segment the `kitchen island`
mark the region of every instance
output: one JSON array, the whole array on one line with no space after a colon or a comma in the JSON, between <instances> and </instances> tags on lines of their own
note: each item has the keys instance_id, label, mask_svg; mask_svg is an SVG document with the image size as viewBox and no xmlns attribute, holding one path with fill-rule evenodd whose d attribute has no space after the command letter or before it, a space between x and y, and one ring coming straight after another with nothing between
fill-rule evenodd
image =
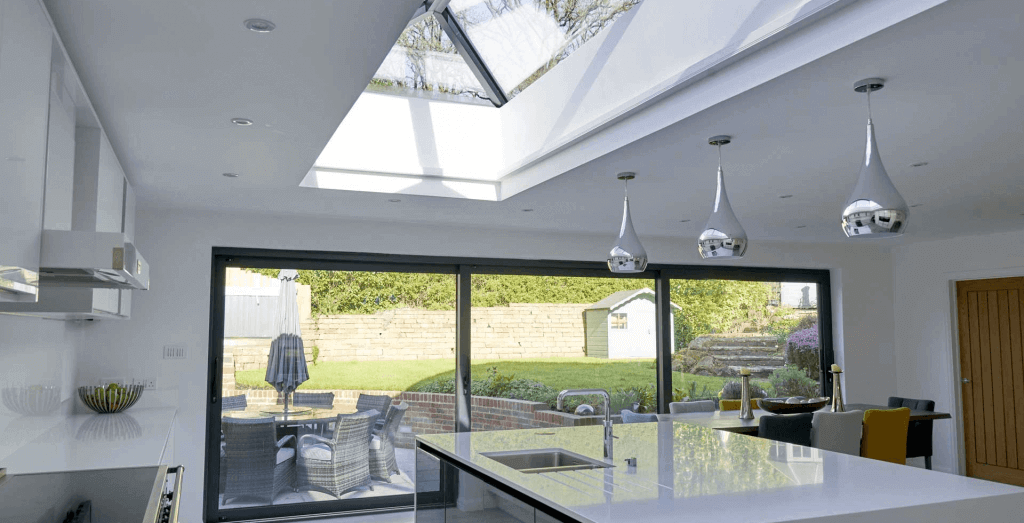
<instances>
[{"instance_id":1,"label":"kitchen island","mask_svg":"<svg viewBox=\"0 0 1024 523\"><path fill-rule=\"evenodd\" d=\"M435 523L460 521L495 522L534 522L565 521L607 523L638 521L646 523L736 521L747 523L812 520L825 522L900 521L957 522L962 521L1021 522L1024 489L716 430L677 421L615 425L614 460L603 459L603 435L601 426L430 435L417 437L417 523ZM543 465L561 468L541 468L536 464L507 466L509 453L559 448L570 460ZM582 464L581 459L603 465ZM635 457L635 467L625 460Z\"/></svg>"}]
</instances>

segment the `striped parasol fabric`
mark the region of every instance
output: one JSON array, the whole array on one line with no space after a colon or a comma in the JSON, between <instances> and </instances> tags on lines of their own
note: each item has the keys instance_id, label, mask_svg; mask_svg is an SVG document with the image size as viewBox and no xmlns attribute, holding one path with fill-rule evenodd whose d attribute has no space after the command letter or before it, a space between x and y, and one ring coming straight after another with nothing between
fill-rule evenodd
<instances>
[{"instance_id":1,"label":"striped parasol fabric","mask_svg":"<svg viewBox=\"0 0 1024 523\"><path fill-rule=\"evenodd\" d=\"M288 396L302 383L309 379L300 327L296 290L297 270L282 270L279 275L280 289L277 314L275 320L275 330L277 334L271 344L265 380L286 396L284 404L286 415L288 410Z\"/></svg>"}]
</instances>

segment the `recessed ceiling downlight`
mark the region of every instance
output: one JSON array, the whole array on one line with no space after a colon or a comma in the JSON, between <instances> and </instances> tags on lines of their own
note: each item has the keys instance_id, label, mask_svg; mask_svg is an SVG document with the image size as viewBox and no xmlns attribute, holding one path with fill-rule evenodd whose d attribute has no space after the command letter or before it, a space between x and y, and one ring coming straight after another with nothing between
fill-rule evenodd
<instances>
[{"instance_id":1,"label":"recessed ceiling downlight","mask_svg":"<svg viewBox=\"0 0 1024 523\"><path fill-rule=\"evenodd\" d=\"M235 173L225 172L226 173L222 173L222 176L230 178L235 178L239 177L239 174Z\"/></svg>"},{"instance_id":2,"label":"recessed ceiling downlight","mask_svg":"<svg viewBox=\"0 0 1024 523\"><path fill-rule=\"evenodd\" d=\"M253 125L253 120L246 118L232 118L231 121L233 123L240 126L249 126Z\"/></svg>"},{"instance_id":3,"label":"recessed ceiling downlight","mask_svg":"<svg viewBox=\"0 0 1024 523\"><path fill-rule=\"evenodd\" d=\"M250 30L259 33L269 33L275 29L275 24L267 20L253 18L255 19L249 19L244 22L245 27Z\"/></svg>"},{"instance_id":4,"label":"recessed ceiling downlight","mask_svg":"<svg viewBox=\"0 0 1024 523\"><path fill-rule=\"evenodd\" d=\"M396 203L401 202L401 199L388 199L388 202L392 203Z\"/></svg>"}]
</instances>

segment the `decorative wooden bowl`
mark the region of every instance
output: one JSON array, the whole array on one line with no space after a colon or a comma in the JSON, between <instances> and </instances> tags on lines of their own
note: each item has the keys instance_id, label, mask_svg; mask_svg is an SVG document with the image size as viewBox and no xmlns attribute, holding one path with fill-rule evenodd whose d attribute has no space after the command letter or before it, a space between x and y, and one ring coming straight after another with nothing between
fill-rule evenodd
<instances>
[{"instance_id":1,"label":"decorative wooden bowl","mask_svg":"<svg viewBox=\"0 0 1024 523\"><path fill-rule=\"evenodd\" d=\"M79 396L83 403L95 412L103 414L122 412L136 403L141 396L144 389L144 384L136 384L126 385L115 384L106 386L86 386L78 388Z\"/></svg>"},{"instance_id":2,"label":"decorative wooden bowl","mask_svg":"<svg viewBox=\"0 0 1024 523\"><path fill-rule=\"evenodd\" d=\"M823 396L822 398L813 398L807 403L787 403L783 400L762 398L757 399L758 404L761 409L774 414L793 414L813 412L819 410L828 404L832 398Z\"/></svg>"}]
</instances>

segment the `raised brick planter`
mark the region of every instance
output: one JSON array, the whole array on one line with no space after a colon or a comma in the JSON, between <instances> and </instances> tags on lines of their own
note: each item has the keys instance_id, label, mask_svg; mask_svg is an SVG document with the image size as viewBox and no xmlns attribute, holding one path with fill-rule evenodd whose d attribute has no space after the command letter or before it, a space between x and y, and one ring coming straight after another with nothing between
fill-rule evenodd
<instances>
[{"instance_id":1,"label":"raised brick planter","mask_svg":"<svg viewBox=\"0 0 1024 523\"><path fill-rule=\"evenodd\" d=\"M415 434L451 433L455 431L455 396L451 394L389 391L327 390L305 390L301 392L333 392L335 396L335 409L355 411L355 403L360 393L373 394L386 394L398 401L409 403L409 407L403 419L396 443L401 448L413 448ZM472 397L472 430L477 431L581 426L599 424L601 416L579 416L550 410L547 403L491 397ZM274 390L225 391L225 396L245 393L249 405L270 405L282 403L279 394Z\"/></svg>"}]
</instances>

